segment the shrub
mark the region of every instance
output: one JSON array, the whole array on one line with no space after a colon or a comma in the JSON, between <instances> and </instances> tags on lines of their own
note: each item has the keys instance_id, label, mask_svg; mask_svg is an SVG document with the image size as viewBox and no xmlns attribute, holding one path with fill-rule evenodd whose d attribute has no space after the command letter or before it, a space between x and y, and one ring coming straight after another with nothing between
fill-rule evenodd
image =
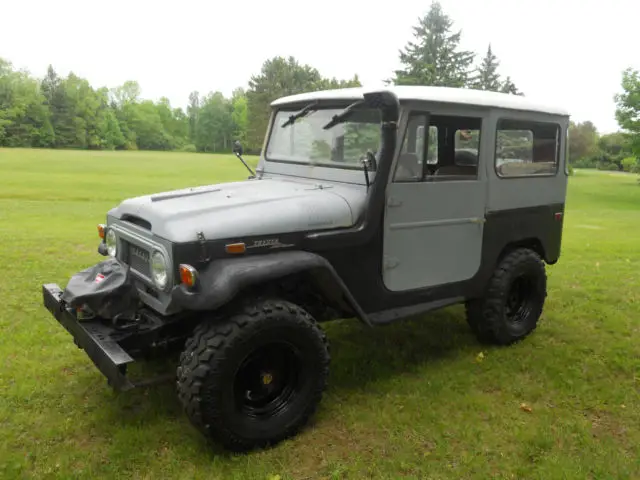
<instances>
[{"instance_id":1,"label":"shrub","mask_svg":"<svg viewBox=\"0 0 640 480\"><path fill-rule=\"evenodd\" d=\"M574 175L574 169L573 165L569 164L568 167L568 172L570 176L573 175Z\"/></svg>"},{"instance_id":2,"label":"shrub","mask_svg":"<svg viewBox=\"0 0 640 480\"><path fill-rule=\"evenodd\" d=\"M624 171L628 172L632 172L633 168L637 166L638 164L637 159L634 157L629 157L625 158L621 161L623 168Z\"/></svg>"},{"instance_id":3,"label":"shrub","mask_svg":"<svg viewBox=\"0 0 640 480\"><path fill-rule=\"evenodd\" d=\"M620 169L618 165L614 163L611 163L599 162L597 166L598 170L611 171L619 171Z\"/></svg>"},{"instance_id":4,"label":"shrub","mask_svg":"<svg viewBox=\"0 0 640 480\"><path fill-rule=\"evenodd\" d=\"M179 149L179 151L184 152L195 153L197 150L194 144L186 144Z\"/></svg>"},{"instance_id":5,"label":"shrub","mask_svg":"<svg viewBox=\"0 0 640 480\"><path fill-rule=\"evenodd\" d=\"M581 158L576 160L572 162L574 167L577 168L596 168L598 163L598 159L595 157L584 157L586 158Z\"/></svg>"}]
</instances>

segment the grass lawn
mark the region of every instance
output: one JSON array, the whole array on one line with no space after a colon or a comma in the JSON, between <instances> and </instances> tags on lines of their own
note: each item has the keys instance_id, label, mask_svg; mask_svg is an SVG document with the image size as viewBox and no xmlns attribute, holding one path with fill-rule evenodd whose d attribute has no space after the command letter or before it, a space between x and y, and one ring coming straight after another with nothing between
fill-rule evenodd
<instances>
[{"instance_id":1,"label":"grass lawn","mask_svg":"<svg viewBox=\"0 0 640 480\"><path fill-rule=\"evenodd\" d=\"M122 394L113 393L92 363L41 305L41 283L56 282L63 286L71 274L99 261L95 224L102 222L106 211L126 197L174 188L244 178L245 168L231 156L141 152L115 153L0 149L0 262L5 272L0 278L0 458L0 478L183 478L187 479L444 478L574 478L613 479L640 478L640 189L635 176L579 171L570 181L562 257L557 265L549 268L549 299L538 330L524 342L508 348L486 348L478 344L466 326L461 307L453 307L422 318L369 330L356 321L342 321L327 325L333 358L329 389L314 420L300 435L270 450L237 456L209 447L183 416L171 384Z\"/></svg>"}]
</instances>

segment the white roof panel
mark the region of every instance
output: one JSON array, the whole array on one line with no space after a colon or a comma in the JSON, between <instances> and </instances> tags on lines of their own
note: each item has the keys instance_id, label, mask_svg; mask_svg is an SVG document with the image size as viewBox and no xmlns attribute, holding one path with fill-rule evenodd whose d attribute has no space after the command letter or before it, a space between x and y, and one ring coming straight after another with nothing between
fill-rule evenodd
<instances>
[{"instance_id":1,"label":"white roof panel","mask_svg":"<svg viewBox=\"0 0 640 480\"><path fill-rule=\"evenodd\" d=\"M532 98L509 94L469 89L428 86L387 86L374 89L363 87L327 90L298 94L280 98L272 102L271 106L280 106L288 103L309 102L317 100L355 100L362 99L364 92L384 89L394 92L401 101L421 101L467 105L527 111L532 111L564 116L569 116L569 112L559 106L537 101Z\"/></svg>"}]
</instances>

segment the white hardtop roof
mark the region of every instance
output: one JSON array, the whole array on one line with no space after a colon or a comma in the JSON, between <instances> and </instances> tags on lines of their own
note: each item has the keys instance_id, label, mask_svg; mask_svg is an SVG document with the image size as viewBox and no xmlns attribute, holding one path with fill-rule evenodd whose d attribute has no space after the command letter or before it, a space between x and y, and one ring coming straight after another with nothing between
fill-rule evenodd
<instances>
[{"instance_id":1,"label":"white hardtop roof","mask_svg":"<svg viewBox=\"0 0 640 480\"><path fill-rule=\"evenodd\" d=\"M355 100L362 99L365 92L383 89L394 92L400 101L425 101L429 102L468 105L526 111L531 111L563 116L569 116L569 112L558 106L536 101L531 98L516 95L471 89L429 86L385 86L376 89L363 87L338 89L303 93L280 98L272 102L272 106L280 106L290 103L301 103L319 100Z\"/></svg>"}]
</instances>

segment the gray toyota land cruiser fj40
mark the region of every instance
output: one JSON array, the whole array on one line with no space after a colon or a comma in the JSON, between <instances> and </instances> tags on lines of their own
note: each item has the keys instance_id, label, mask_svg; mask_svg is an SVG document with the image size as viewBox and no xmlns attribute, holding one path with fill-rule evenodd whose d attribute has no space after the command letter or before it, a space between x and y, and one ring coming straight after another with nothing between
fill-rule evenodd
<instances>
[{"instance_id":1,"label":"gray toyota land cruiser fj40","mask_svg":"<svg viewBox=\"0 0 640 480\"><path fill-rule=\"evenodd\" d=\"M546 298L545 264L553 264L559 259L567 181L566 145L569 116L565 111L518 96L470 90L414 86L369 91L361 88L305 93L275 100L257 171L244 181L190 188L127 199L107 213L106 224L97 226L102 239L97 250L107 259L72 276L64 290L54 284L43 284L43 303L117 391L138 386L126 373L128 363L174 348L181 353L175 376L178 397L190 421L208 438L236 451L275 444L299 431L315 411L325 388L330 360L327 341L318 323L333 319L354 317L371 327L459 303L465 304L468 324L481 341L505 345L523 338L535 329ZM240 144L234 151L243 162Z\"/></svg>"}]
</instances>

